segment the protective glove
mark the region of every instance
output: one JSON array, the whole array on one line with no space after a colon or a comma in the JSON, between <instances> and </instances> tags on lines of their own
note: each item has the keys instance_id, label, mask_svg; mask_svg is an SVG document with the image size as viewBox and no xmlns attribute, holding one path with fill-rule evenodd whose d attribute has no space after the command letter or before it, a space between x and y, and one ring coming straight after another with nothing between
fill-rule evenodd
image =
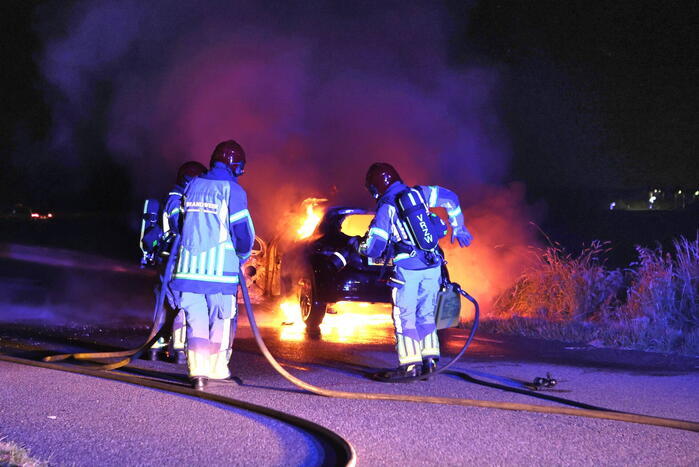
<instances>
[{"instance_id":1,"label":"protective glove","mask_svg":"<svg viewBox=\"0 0 699 467\"><path fill-rule=\"evenodd\" d=\"M232 306L228 309L226 309L226 300L231 300L231 295L224 295L220 293L215 294L207 294L206 299L210 314L216 314L219 319L227 319L231 318L232 314Z\"/></svg>"},{"instance_id":2,"label":"protective glove","mask_svg":"<svg viewBox=\"0 0 699 467\"><path fill-rule=\"evenodd\" d=\"M452 245L456 239L461 247L466 247L470 245L473 239L473 237L470 233L465 226L458 226L453 229L451 239Z\"/></svg>"},{"instance_id":3,"label":"protective glove","mask_svg":"<svg viewBox=\"0 0 699 467\"><path fill-rule=\"evenodd\" d=\"M362 236L351 236L348 242L349 246L353 248L354 251L359 251L359 245L362 240Z\"/></svg>"}]
</instances>

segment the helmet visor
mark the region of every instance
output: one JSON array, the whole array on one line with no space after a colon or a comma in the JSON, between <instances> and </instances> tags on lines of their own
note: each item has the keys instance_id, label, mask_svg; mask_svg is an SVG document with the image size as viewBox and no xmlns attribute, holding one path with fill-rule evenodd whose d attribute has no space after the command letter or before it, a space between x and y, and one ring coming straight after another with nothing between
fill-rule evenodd
<instances>
[{"instance_id":1,"label":"helmet visor","mask_svg":"<svg viewBox=\"0 0 699 467\"><path fill-rule=\"evenodd\" d=\"M378 189L372 184L370 184L366 186L371 195L374 199L378 199L380 194L379 193Z\"/></svg>"}]
</instances>

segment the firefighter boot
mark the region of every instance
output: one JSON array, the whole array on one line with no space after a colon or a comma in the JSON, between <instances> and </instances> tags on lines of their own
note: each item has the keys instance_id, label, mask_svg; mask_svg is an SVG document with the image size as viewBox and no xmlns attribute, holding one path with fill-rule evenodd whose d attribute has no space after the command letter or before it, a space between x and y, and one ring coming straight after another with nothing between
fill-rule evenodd
<instances>
[{"instance_id":1,"label":"firefighter boot","mask_svg":"<svg viewBox=\"0 0 699 467\"><path fill-rule=\"evenodd\" d=\"M175 350L174 353L173 358L173 362L179 365L183 365L187 363L187 358L186 354L184 350Z\"/></svg>"},{"instance_id":2,"label":"firefighter boot","mask_svg":"<svg viewBox=\"0 0 699 467\"><path fill-rule=\"evenodd\" d=\"M153 344L148 350L146 355L148 360L155 361L159 360L161 352L165 350L167 343L163 337L159 337L157 341L153 343Z\"/></svg>"},{"instance_id":3,"label":"firefighter boot","mask_svg":"<svg viewBox=\"0 0 699 467\"><path fill-rule=\"evenodd\" d=\"M428 357L423 359L422 366L422 375L428 377L437 370L438 358L434 357Z\"/></svg>"},{"instance_id":4,"label":"firefighter boot","mask_svg":"<svg viewBox=\"0 0 699 467\"><path fill-rule=\"evenodd\" d=\"M147 359L151 361L155 361L159 360L159 357L160 349L151 347L147 352Z\"/></svg>"},{"instance_id":5,"label":"firefighter boot","mask_svg":"<svg viewBox=\"0 0 699 467\"><path fill-rule=\"evenodd\" d=\"M207 378L205 377L194 377L190 379L192 387L196 390L202 390L206 387L207 383Z\"/></svg>"},{"instance_id":6,"label":"firefighter boot","mask_svg":"<svg viewBox=\"0 0 699 467\"><path fill-rule=\"evenodd\" d=\"M389 370L376 374L376 379L388 382L399 382L407 379L416 377L421 374L421 364L416 363L412 364L400 365L397 369Z\"/></svg>"}]
</instances>

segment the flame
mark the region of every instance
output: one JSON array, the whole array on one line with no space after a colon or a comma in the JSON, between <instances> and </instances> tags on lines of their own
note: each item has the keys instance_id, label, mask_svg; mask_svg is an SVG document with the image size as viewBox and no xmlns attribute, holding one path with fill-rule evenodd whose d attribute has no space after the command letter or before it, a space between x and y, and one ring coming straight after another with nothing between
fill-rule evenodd
<instances>
[{"instance_id":1,"label":"flame","mask_svg":"<svg viewBox=\"0 0 699 467\"><path fill-rule=\"evenodd\" d=\"M378 304L359 302L346 302L342 301L330 305L322 323L320 329L323 341L338 343L368 343L385 342L387 338L392 338L393 330L391 312L392 307L388 304ZM306 327L302 320L300 306L296 300L289 299L282 302L279 307L283 325L280 331L280 340L285 341L302 341L306 339Z\"/></svg>"},{"instance_id":2,"label":"flame","mask_svg":"<svg viewBox=\"0 0 699 467\"><path fill-rule=\"evenodd\" d=\"M300 305L298 301L292 300L286 300L280 304L280 310L282 314L282 325L293 325L297 323L302 322Z\"/></svg>"},{"instance_id":3,"label":"flame","mask_svg":"<svg viewBox=\"0 0 699 467\"><path fill-rule=\"evenodd\" d=\"M301 221L301 225L296 231L298 239L304 239L311 236L315 230L316 227L320 221L324 210L317 208L319 204L327 201L327 199L319 198L306 198L301 205L306 207L305 214L305 218Z\"/></svg>"},{"instance_id":4,"label":"flame","mask_svg":"<svg viewBox=\"0 0 699 467\"><path fill-rule=\"evenodd\" d=\"M390 312L392 307L388 304L375 304L363 302L359 302L341 301L331 305L330 308L332 310L331 314L327 314L324 323L330 326L347 329L353 329L368 325L378 326L392 324L392 318Z\"/></svg>"}]
</instances>

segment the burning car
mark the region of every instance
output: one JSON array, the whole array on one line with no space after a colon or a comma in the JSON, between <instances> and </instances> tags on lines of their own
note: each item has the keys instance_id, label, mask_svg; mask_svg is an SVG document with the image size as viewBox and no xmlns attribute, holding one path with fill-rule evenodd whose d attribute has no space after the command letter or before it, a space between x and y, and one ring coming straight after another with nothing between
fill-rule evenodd
<instances>
[{"instance_id":1,"label":"burning car","mask_svg":"<svg viewBox=\"0 0 699 467\"><path fill-rule=\"evenodd\" d=\"M365 234L375 213L366 210L349 207L334 207L326 210L324 214L316 213L310 224L306 224L297 232L301 238L284 251L280 272L282 293L286 295L297 294L302 318L308 327L318 327L322 322L329 304L341 302L391 303L391 291L386 281L391 273L392 265L373 262L369 259L361 256L351 247L350 240L353 236Z\"/></svg>"},{"instance_id":2,"label":"burning car","mask_svg":"<svg viewBox=\"0 0 699 467\"><path fill-rule=\"evenodd\" d=\"M243 267L243 273L245 276L249 289L250 296L253 303L261 303L265 294L265 287L267 282L268 270L268 247L266 241L256 235L250 257Z\"/></svg>"}]
</instances>

